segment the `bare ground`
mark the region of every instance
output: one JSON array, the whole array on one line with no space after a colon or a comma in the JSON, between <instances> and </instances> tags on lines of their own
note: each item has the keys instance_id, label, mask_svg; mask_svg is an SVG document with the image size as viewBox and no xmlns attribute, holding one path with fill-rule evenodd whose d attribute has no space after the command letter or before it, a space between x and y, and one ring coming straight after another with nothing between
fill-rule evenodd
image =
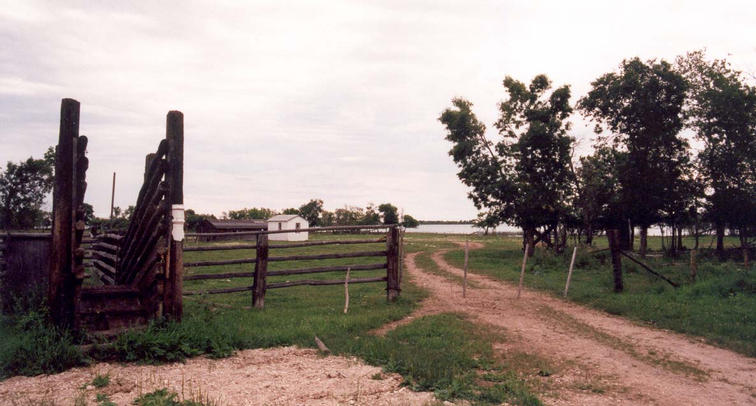
<instances>
[{"instance_id":1,"label":"bare ground","mask_svg":"<svg viewBox=\"0 0 756 406\"><path fill-rule=\"evenodd\" d=\"M407 269L416 283L432 292L431 296L418 311L420 315L451 311L468 314L475 320L505 331L506 341L494 344L504 359L514 360L526 358L540 359L553 366L551 374L535 385L547 404L564 405L648 404L659 405L739 405L756 404L756 360L676 333L651 328L568 302L544 293L524 290L520 300L516 299L517 286L480 275L468 274L469 279L478 282L479 289L468 286L466 299L462 297L462 290L458 282L428 273L415 265L416 252L406 257ZM449 250L438 250L430 256L444 271L461 277L463 271L448 264L442 256Z\"/></svg>"},{"instance_id":2,"label":"bare ground","mask_svg":"<svg viewBox=\"0 0 756 406\"><path fill-rule=\"evenodd\" d=\"M399 385L402 380L399 374L383 374L380 368L366 365L357 359L335 356L321 357L315 350L292 347L277 348L239 351L233 357L217 360L197 358L181 363L156 366L139 366L101 363L87 368L76 368L59 374L30 377L16 377L0 382L0 405L30 405L37 404L74 405L77 399L86 399L87 404L94 405L96 394L106 394L116 405L129 405L140 395L165 387L178 393L180 399L210 400L219 405L421 405L433 400L432 393L412 391ZM109 374L111 383L99 390L88 384L99 374Z\"/></svg>"}]
</instances>

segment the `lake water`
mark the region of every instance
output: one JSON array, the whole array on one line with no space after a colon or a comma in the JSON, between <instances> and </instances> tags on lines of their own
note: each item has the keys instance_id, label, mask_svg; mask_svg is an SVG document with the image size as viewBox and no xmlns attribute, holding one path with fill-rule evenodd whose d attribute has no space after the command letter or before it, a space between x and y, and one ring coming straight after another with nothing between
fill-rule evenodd
<instances>
[{"instance_id":1,"label":"lake water","mask_svg":"<svg viewBox=\"0 0 756 406\"><path fill-rule=\"evenodd\" d=\"M426 233L449 234L465 234L482 233L484 229L473 227L473 224L421 224L416 228L407 228L405 232L412 233ZM515 233L521 236L521 229L519 228L506 225L502 225L496 228L496 232ZM648 229L648 236L657 236L661 235L658 225ZM635 233L636 238L640 238L640 231L636 228ZM664 236L669 236L669 230L667 229Z\"/></svg>"},{"instance_id":2,"label":"lake water","mask_svg":"<svg viewBox=\"0 0 756 406\"><path fill-rule=\"evenodd\" d=\"M473 224L421 224L416 228L407 228L405 232L412 233L426 233L449 234L463 234L482 233L484 229L473 227ZM519 228L503 225L496 228L496 232L511 232L520 233L521 231Z\"/></svg>"}]
</instances>

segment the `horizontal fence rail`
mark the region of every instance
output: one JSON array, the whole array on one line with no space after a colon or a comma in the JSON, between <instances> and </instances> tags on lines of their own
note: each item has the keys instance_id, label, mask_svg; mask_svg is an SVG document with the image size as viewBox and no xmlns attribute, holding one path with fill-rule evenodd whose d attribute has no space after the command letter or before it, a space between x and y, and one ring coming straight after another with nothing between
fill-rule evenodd
<instances>
[{"instance_id":1,"label":"horizontal fence rail","mask_svg":"<svg viewBox=\"0 0 756 406\"><path fill-rule=\"evenodd\" d=\"M399 296L399 258L402 232L397 225L374 225L372 226L343 226L317 227L295 230L284 230L208 233L187 233L187 237L220 236L242 236L255 235L256 241L252 243L206 246L185 247L184 252L228 251L233 250L256 250L255 257L187 262L183 263L186 268L247 264L255 264L253 271L197 274L185 275L184 281L200 280L211 280L241 278L253 278L252 286L199 290L182 292L188 296L243 292L252 291L253 306L259 308L264 307L265 290L298 286L323 286L345 284L346 279L306 279L268 283L267 277L325 273L330 272L354 272L380 270L385 269L387 275L378 277L348 278L348 284L373 283L386 282L387 300L392 301ZM377 230L386 229L385 235L379 238L321 241L310 241L285 244L269 244L268 234L332 231L348 231ZM368 244L385 244L386 249L378 250L282 256L269 256L270 250L310 247ZM359 258L384 257L386 261L377 263L348 265L344 264L268 271L268 262L288 262Z\"/></svg>"}]
</instances>

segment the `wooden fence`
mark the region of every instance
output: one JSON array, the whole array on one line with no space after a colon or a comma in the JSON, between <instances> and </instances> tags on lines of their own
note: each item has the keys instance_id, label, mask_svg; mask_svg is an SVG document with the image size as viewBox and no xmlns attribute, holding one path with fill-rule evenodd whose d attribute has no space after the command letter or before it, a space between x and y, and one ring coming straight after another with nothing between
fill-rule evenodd
<instances>
[{"instance_id":1,"label":"wooden fence","mask_svg":"<svg viewBox=\"0 0 756 406\"><path fill-rule=\"evenodd\" d=\"M231 250L256 250L256 256L252 258L241 258L220 260L189 262L184 263L185 268L245 264L254 264L254 271L247 272L195 274L184 276L184 280L198 280L244 278L252 278L252 286L215 289L200 291L186 291L183 295L215 294L251 291L253 306L257 308L263 308L266 290L306 285L310 286L343 285L347 279L305 279L281 282L268 283L267 278L271 276L299 275L332 272L355 272L386 269L386 275L381 277L349 278L349 284L386 282L387 301L394 301L399 297L401 280L400 257L403 234L397 225L381 225L379 226L341 226L288 230L255 231L232 233L188 233L186 237L237 236L255 235L256 240L254 244L243 244L212 246L185 247L184 252ZM268 234L307 232L380 230L388 229L384 235L378 238L313 241L284 244L269 244ZM308 255L269 256L269 252L294 248L316 246L373 244L385 242L386 246L385 250L362 251ZM386 261L369 264L337 265L305 268L296 268L268 271L268 262L287 262L366 257L382 258Z\"/></svg>"}]
</instances>

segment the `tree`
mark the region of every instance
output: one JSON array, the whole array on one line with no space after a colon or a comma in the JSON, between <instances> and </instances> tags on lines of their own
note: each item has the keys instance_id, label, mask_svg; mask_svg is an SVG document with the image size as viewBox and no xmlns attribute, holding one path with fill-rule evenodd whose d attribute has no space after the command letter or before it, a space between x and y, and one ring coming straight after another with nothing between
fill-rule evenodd
<instances>
[{"instance_id":1,"label":"tree","mask_svg":"<svg viewBox=\"0 0 756 406\"><path fill-rule=\"evenodd\" d=\"M592 239L595 231L605 223L605 219L615 217L610 211L618 207L619 189L617 168L620 161L625 158L625 154L608 147L601 147L596 149L592 155L580 158L580 165L576 171L577 183L577 196L575 200L575 209L582 222L586 235L586 243L592 246Z\"/></svg>"},{"instance_id":2,"label":"tree","mask_svg":"<svg viewBox=\"0 0 756 406\"><path fill-rule=\"evenodd\" d=\"M525 247L530 247L528 254L532 256L532 248L536 242L543 241L551 248L550 232L555 230L565 215L571 189L570 152L573 139L567 135L569 124L565 121L573 111L569 104L570 91L568 86L563 86L547 94L552 84L546 75L537 75L528 86L507 76L503 84L510 98L499 105L500 117L495 126L502 137L495 145L485 137L485 127L471 111L472 104L462 99L452 100L454 108L445 110L439 119L447 128L446 139L454 144L449 153L460 168L458 176L471 190L468 194L478 209L487 209L504 222L521 227L523 231Z\"/></svg>"},{"instance_id":3,"label":"tree","mask_svg":"<svg viewBox=\"0 0 756 406\"><path fill-rule=\"evenodd\" d=\"M405 214L403 217L402 223L401 223L403 227L408 228L417 228L419 224L419 221L415 219L415 218L408 214Z\"/></svg>"},{"instance_id":4,"label":"tree","mask_svg":"<svg viewBox=\"0 0 756 406\"><path fill-rule=\"evenodd\" d=\"M0 225L7 229L15 228L22 229L31 228L38 225L43 220L44 214L41 209L46 196L52 189L53 183L54 155L49 148L44 159L35 159L31 157L24 161L17 163L8 162L5 171L0 174Z\"/></svg>"},{"instance_id":5,"label":"tree","mask_svg":"<svg viewBox=\"0 0 756 406\"><path fill-rule=\"evenodd\" d=\"M282 211L282 214L289 215L299 215L300 213L299 209L293 208L287 208Z\"/></svg>"},{"instance_id":6,"label":"tree","mask_svg":"<svg viewBox=\"0 0 756 406\"><path fill-rule=\"evenodd\" d=\"M641 227L641 251L645 249L645 237L648 226L659 220L664 207L674 203L677 198L674 191L679 189L680 179L688 164L687 143L678 135L683 125L682 109L687 89L687 81L666 62L651 60L645 63L638 58L622 61L619 71L605 74L595 80L589 93L578 102L578 108L589 118L596 123L595 131L600 134L607 129L612 135L601 137L598 141L628 155L617 164L621 196L612 211L614 217L609 219L610 227L620 229L621 249L632 249L629 221Z\"/></svg>"},{"instance_id":7,"label":"tree","mask_svg":"<svg viewBox=\"0 0 756 406\"><path fill-rule=\"evenodd\" d=\"M185 222L187 230L194 232L196 232L201 222L206 219L216 219L215 215L209 214L198 214L192 209L187 209L185 212Z\"/></svg>"},{"instance_id":8,"label":"tree","mask_svg":"<svg viewBox=\"0 0 756 406\"><path fill-rule=\"evenodd\" d=\"M745 255L750 232L756 225L756 88L745 83L742 73L733 69L726 60L707 61L703 51L695 51L677 59L678 68L690 83L690 95L686 109L687 122L704 146L697 156L699 168L707 187L706 198L709 204L708 217L715 223L717 232L717 250L721 255L724 250L723 241L725 226L738 230Z\"/></svg>"},{"instance_id":9,"label":"tree","mask_svg":"<svg viewBox=\"0 0 756 406\"><path fill-rule=\"evenodd\" d=\"M263 219L267 219L277 214L276 211L268 208L245 208L238 210L232 210L223 213L223 217L226 218L237 220Z\"/></svg>"},{"instance_id":10,"label":"tree","mask_svg":"<svg viewBox=\"0 0 756 406\"><path fill-rule=\"evenodd\" d=\"M342 209L336 209L334 212L334 224L339 226L352 225L357 225L364 216L364 213L362 209L357 207L346 207Z\"/></svg>"},{"instance_id":11,"label":"tree","mask_svg":"<svg viewBox=\"0 0 756 406\"><path fill-rule=\"evenodd\" d=\"M319 199L311 199L309 202L299 207L299 214L305 219L306 219L311 227L320 226L320 216L323 210L323 201Z\"/></svg>"},{"instance_id":12,"label":"tree","mask_svg":"<svg viewBox=\"0 0 756 406\"><path fill-rule=\"evenodd\" d=\"M377 211L375 207L371 202L366 206L363 217L359 219L358 224L363 225L377 225L381 223L380 216L379 212Z\"/></svg>"},{"instance_id":13,"label":"tree","mask_svg":"<svg viewBox=\"0 0 756 406\"><path fill-rule=\"evenodd\" d=\"M383 224L399 224L398 212L398 208L389 203L385 203L378 206L378 210L382 215L383 220Z\"/></svg>"},{"instance_id":14,"label":"tree","mask_svg":"<svg viewBox=\"0 0 756 406\"><path fill-rule=\"evenodd\" d=\"M474 227L484 229L484 234L488 236L489 229L494 230L501 223L501 219L496 216L496 214L489 211L490 212L482 212L478 213L477 217L474 223Z\"/></svg>"}]
</instances>

